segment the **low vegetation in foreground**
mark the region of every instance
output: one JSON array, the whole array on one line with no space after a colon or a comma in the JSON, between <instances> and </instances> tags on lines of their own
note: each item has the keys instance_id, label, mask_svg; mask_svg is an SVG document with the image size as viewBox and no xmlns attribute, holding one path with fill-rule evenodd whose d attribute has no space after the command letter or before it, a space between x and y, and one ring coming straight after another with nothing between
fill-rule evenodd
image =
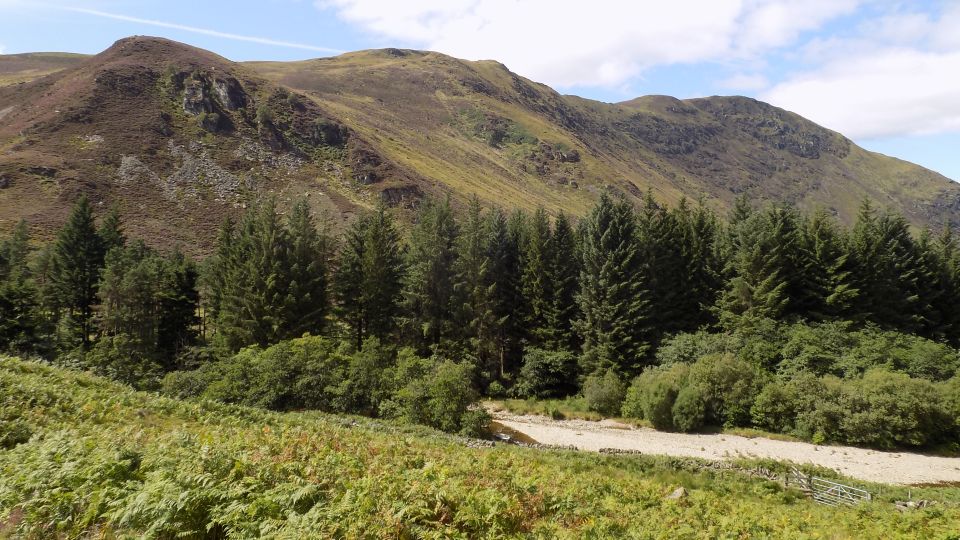
<instances>
[{"instance_id":1,"label":"low vegetation in foreground","mask_svg":"<svg viewBox=\"0 0 960 540\"><path fill-rule=\"evenodd\" d=\"M640 456L622 457L510 447L469 448L469 440L424 428L316 413L279 413L213 402L181 401L142 392L86 374L8 358L0 362L0 537L49 538L322 538L471 538L542 537L597 538L957 538L960 494L953 488L914 488L913 496L939 500L933 507L903 513L895 511L888 500L905 495L890 487L873 503L850 509L819 506L778 484L730 471L704 471L698 461ZM689 494L677 500L666 497L682 485Z\"/></svg>"}]
</instances>

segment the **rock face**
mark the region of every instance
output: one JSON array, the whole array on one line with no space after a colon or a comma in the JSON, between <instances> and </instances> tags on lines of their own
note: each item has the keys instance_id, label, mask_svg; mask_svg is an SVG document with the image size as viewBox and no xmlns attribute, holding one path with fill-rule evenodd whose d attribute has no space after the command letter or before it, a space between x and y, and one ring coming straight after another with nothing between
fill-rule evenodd
<instances>
[{"instance_id":1,"label":"rock face","mask_svg":"<svg viewBox=\"0 0 960 540\"><path fill-rule=\"evenodd\" d=\"M183 111L188 114L196 116L200 114L214 111L212 100L207 94L204 79L197 77L191 77L184 82L183 97Z\"/></svg>"}]
</instances>

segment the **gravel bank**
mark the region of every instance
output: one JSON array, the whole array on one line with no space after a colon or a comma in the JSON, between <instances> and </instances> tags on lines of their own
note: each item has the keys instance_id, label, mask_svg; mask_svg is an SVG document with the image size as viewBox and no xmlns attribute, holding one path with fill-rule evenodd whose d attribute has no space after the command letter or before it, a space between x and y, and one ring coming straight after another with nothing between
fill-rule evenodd
<instances>
[{"instance_id":1,"label":"gravel bank","mask_svg":"<svg viewBox=\"0 0 960 540\"><path fill-rule=\"evenodd\" d=\"M960 458L937 457L904 452L887 452L844 446L822 446L800 442L781 441L763 438L751 438L722 434L691 434L662 432L647 428L637 428L611 421L555 420L541 416L524 416L498 411L492 413L496 421L543 444L556 445L572 445L581 450L592 451L608 448L639 451L645 454L660 454L718 460L733 458L769 458L800 463L808 463L831 468L844 475L862 480L892 484L960 483Z\"/></svg>"}]
</instances>

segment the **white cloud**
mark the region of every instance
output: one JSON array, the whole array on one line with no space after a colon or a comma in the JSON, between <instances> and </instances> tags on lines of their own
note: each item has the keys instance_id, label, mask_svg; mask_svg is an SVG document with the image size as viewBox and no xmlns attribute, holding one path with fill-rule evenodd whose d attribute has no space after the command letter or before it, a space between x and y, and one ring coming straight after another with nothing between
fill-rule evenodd
<instances>
[{"instance_id":1,"label":"white cloud","mask_svg":"<svg viewBox=\"0 0 960 540\"><path fill-rule=\"evenodd\" d=\"M914 135L950 132L960 130L960 52L927 52L906 48L888 48L865 54L848 56L829 62L821 68L791 78L777 85L760 96L764 100L793 111L854 138L871 138L899 135Z\"/></svg>"},{"instance_id":2,"label":"white cloud","mask_svg":"<svg viewBox=\"0 0 960 540\"><path fill-rule=\"evenodd\" d=\"M267 45L308 50L331 53L339 53L344 52L336 49L254 36L236 34L157 20L141 18L91 9L72 7L64 7L65 10L105 18L189 32L238 41L244 41Z\"/></svg>"},{"instance_id":3,"label":"white cloud","mask_svg":"<svg viewBox=\"0 0 960 540\"><path fill-rule=\"evenodd\" d=\"M740 73L719 82L718 85L723 88L738 91L755 91L764 89L769 87L770 83L768 79L763 74L748 74Z\"/></svg>"},{"instance_id":4,"label":"white cloud","mask_svg":"<svg viewBox=\"0 0 960 540\"><path fill-rule=\"evenodd\" d=\"M6 49L5 45L1 44L0 45L0 55L6 54L5 53Z\"/></svg>"},{"instance_id":5,"label":"white cloud","mask_svg":"<svg viewBox=\"0 0 960 540\"><path fill-rule=\"evenodd\" d=\"M315 3L322 9L333 10L344 20L383 37L469 59L497 58L522 75L556 86L598 86L614 88L653 66L748 58L794 42L800 34L854 9L858 0L809 0L803 3L784 0L674 0L670 2L627 2L620 0L594 0L590 2L535 0L414 0L399 2L386 0L322 0Z\"/></svg>"},{"instance_id":6,"label":"white cloud","mask_svg":"<svg viewBox=\"0 0 960 540\"><path fill-rule=\"evenodd\" d=\"M740 30L740 36L736 48L749 53L766 48L784 46L795 42L802 32L816 29L825 23L840 16L852 13L860 4L859 0L806 0L793 2L787 1L756 1L747 6Z\"/></svg>"}]
</instances>

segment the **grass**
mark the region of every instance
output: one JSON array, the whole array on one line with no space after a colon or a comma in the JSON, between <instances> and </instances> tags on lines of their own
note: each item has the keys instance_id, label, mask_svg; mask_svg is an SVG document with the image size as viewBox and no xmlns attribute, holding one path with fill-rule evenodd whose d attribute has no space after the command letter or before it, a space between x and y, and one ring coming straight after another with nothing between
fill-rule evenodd
<instances>
[{"instance_id":1,"label":"grass","mask_svg":"<svg viewBox=\"0 0 960 540\"><path fill-rule=\"evenodd\" d=\"M278 414L255 409L209 403L183 402L140 392L92 376L12 359L0 359L0 433L19 432L0 452L0 538L172 538L518 538L956 538L960 514L957 488L917 488L913 496L940 500L934 507L903 513L894 511L886 498L854 509L818 506L779 484L731 471L711 470L696 460L649 456L607 456L566 451L542 451L506 446L467 448L465 440L428 430L363 419L311 413ZM677 501L665 497L681 485L690 495Z\"/></svg>"}]
</instances>

